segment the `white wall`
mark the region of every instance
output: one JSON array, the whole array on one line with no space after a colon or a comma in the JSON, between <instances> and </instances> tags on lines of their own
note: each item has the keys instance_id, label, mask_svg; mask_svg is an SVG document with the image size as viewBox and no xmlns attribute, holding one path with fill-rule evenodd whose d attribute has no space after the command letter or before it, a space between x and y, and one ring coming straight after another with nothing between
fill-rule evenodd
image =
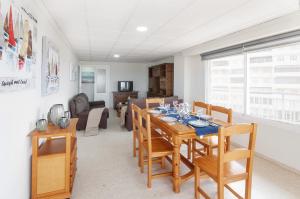
<instances>
[{"instance_id":1,"label":"white wall","mask_svg":"<svg viewBox=\"0 0 300 199\"><path fill-rule=\"evenodd\" d=\"M133 81L134 90L139 92L139 97L145 97L148 89L148 67L146 67L150 64L144 63L128 63L106 62L80 62L81 67L82 66L97 66L106 65L110 66L110 107L114 106L113 105L113 101L112 92L118 90L117 83L119 81Z\"/></svg>"},{"instance_id":2,"label":"white wall","mask_svg":"<svg viewBox=\"0 0 300 199\"><path fill-rule=\"evenodd\" d=\"M185 50L174 57L175 67L175 82L177 92L184 96L186 101L199 100L205 101L205 77L204 64L199 56L202 53L226 47L243 42L249 41L293 30L300 29L300 11L298 11L293 13L240 31L193 47ZM234 122L258 122L258 131L256 151L264 157L275 161L297 172L300 172L300 160L299 156L300 146L300 136L299 125L292 125L279 122L264 120L243 115L234 114ZM241 139L235 139L235 143L242 145L246 144L245 140Z\"/></svg>"},{"instance_id":3,"label":"white wall","mask_svg":"<svg viewBox=\"0 0 300 199\"><path fill-rule=\"evenodd\" d=\"M36 84L35 89L18 91L7 93L0 93L0 125L1 129L0 138L0 174L1 178L0 183L0 198L19 199L28 199L30 196L31 151L31 138L27 136L32 129L34 129L36 120L46 115L50 106L56 103L63 103L67 109L68 99L77 92L77 82L69 81L69 63L77 64L77 60L65 40L61 38L61 34L52 23L48 20L47 12L38 0L22 1L22 5L38 20L38 43L36 47L38 50L36 68ZM56 45L59 51L61 59L61 78L60 89L58 93L45 97L41 97L41 66L42 36L47 35Z\"/></svg>"}]
</instances>

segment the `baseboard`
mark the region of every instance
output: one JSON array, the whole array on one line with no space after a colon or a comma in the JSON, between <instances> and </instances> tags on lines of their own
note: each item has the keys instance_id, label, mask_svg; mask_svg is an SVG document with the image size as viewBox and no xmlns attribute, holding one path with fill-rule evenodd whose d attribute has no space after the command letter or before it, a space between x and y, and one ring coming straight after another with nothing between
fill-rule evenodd
<instances>
[{"instance_id":1,"label":"baseboard","mask_svg":"<svg viewBox=\"0 0 300 199\"><path fill-rule=\"evenodd\" d=\"M298 175L300 175L300 170L298 170L289 166L278 161L268 157L258 152L255 152L255 156L256 156L272 163L278 165L276 166L282 167L282 168L294 173ZM240 147L245 147L241 145L236 143L232 143L233 146Z\"/></svg>"}]
</instances>

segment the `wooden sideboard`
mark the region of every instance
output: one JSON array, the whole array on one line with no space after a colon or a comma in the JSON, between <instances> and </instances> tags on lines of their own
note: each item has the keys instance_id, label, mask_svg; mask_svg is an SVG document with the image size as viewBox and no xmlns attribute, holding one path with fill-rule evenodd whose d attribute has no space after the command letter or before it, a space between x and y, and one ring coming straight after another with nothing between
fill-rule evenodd
<instances>
[{"instance_id":1,"label":"wooden sideboard","mask_svg":"<svg viewBox=\"0 0 300 199\"><path fill-rule=\"evenodd\" d=\"M48 129L44 132L40 132L36 130L30 133L32 140L32 184L31 199L61 198L71 198L72 189L76 171L77 149L76 126L78 119L75 118L70 120L70 125L65 129L61 129L51 124L48 125Z\"/></svg>"},{"instance_id":2,"label":"wooden sideboard","mask_svg":"<svg viewBox=\"0 0 300 199\"><path fill-rule=\"evenodd\" d=\"M117 107L116 105L119 103L125 104L128 100L129 96L131 98L138 98L138 91L134 91L130 92L113 92L113 101L114 109L118 108Z\"/></svg>"}]
</instances>

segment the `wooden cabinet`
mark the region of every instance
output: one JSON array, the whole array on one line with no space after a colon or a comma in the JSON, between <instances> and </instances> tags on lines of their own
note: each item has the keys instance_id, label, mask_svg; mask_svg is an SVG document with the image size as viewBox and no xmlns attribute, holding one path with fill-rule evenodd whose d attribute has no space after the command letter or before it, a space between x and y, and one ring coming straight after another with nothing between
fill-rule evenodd
<instances>
[{"instance_id":1,"label":"wooden cabinet","mask_svg":"<svg viewBox=\"0 0 300 199\"><path fill-rule=\"evenodd\" d=\"M166 97L173 96L174 72L174 67L172 63L166 63L158 65L150 67L149 66L148 74L149 80L148 97Z\"/></svg>"},{"instance_id":2,"label":"wooden cabinet","mask_svg":"<svg viewBox=\"0 0 300 199\"><path fill-rule=\"evenodd\" d=\"M133 91L131 92L113 92L113 99L114 109L118 108L117 107L116 105L119 103L125 104L128 100L129 96L131 98L138 98L138 93L137 91Z\"/></svg>"},{"instance_id":3,"label":"wooden cabinet","mask_svg":"<svg viewBox=\"0 0 300 199\"><path fill-rule=\"evenodd\" d=\"M76 126L78 119L76 118L71 119L70 125L65 129L60 129L60 128L50 124L48 126L48 130L44 132L34 131L30 134L32 138L32 199L65 198L70 198L76 171L77 149Z\"/></svg>"}]
</instances>

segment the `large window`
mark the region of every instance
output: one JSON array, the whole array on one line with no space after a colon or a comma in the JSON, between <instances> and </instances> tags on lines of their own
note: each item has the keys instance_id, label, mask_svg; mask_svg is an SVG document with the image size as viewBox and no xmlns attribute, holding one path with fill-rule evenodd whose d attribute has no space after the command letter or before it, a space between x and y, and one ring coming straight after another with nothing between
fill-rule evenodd
<instances>
[{"instance_id":1,"label":"large window","mask_svg":"<svg viewBox=\"0 0 300 199\"><path fill-rule=\"evenodd\" d=\"M223 106L230 107L235 111L251 115L256 117L292 123L296 124L300 124L300 43L293 43L295 44L284 45L252 51L244 51L236 55L225 56L206 60L207 74L208 74L207 83L207 99L209 103Z\"/></svg>"},{"instance_id":2,"label":"large window","mask_svg":"<svg viewBox=\"0 0 300 199\"><path fill-rule=\"evenodd\" d=\"M207 62L208 66L209 73L209 77L208 101L212 104L214 104L227 107L231 107L235 110L239 112L244 112L244 88L245 90L244 81L244 73L245 75L244 68L245 70L244 63L244 59L243 55L236 55L234 56L230 56L211 60Z\"/></svg>"}]
</instances>

